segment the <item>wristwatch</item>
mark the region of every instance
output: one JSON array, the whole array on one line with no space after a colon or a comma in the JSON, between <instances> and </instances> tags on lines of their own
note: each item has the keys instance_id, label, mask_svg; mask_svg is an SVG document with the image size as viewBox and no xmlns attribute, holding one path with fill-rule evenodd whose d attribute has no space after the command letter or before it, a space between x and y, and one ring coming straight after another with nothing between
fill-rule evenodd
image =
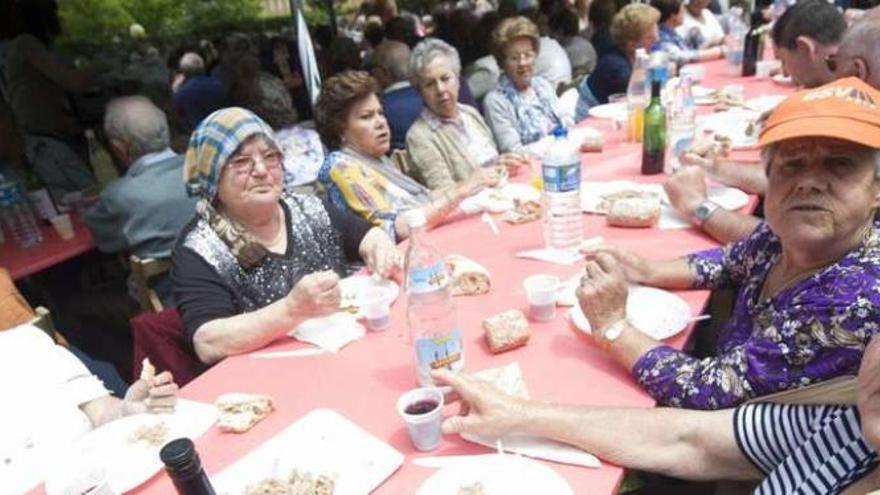
<instances>
[{"instance_id":1,"label":"wristwatch","mask_svg":"<svg viewBox=\"0 0 880 495\"><path fill-rule=\"evenodd\" d=\"M603 349L607 349L612 343L618 339L629 325L629 321L625 318L624 318L610 325L600 332L600 340Z\"/></svg>"},{"instance_id":2,"label":"wristwatch","mask_svg":"<svg viewBox=\"0 0 880 495\"><path fill-rule=\"evenodd\" d=\"M721 205L709 200L704 200L694 209L692 221L699 227L702 227L709 218Z\"/></svg>"}]
</instances>

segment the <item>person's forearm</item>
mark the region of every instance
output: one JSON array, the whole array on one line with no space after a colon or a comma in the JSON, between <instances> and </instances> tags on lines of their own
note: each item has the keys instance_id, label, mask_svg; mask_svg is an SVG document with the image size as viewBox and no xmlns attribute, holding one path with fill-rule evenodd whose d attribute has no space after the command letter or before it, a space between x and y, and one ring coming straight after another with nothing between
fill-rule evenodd
<instances>
[{"instance_id":1,"label":"person's forearm","mask_svg":"<svg viewBox=\"0 0 880 495\"><path fill-rule=\"evenodd\" d=\"M696 61L706 61L715 59L720 58L724 55L723 50L719 45L717 47L702 49L697 52Z\"/></svg>"},{"instance_id":2,"label":"person's forearm","mask_svg":"<svg viewBox=\"0 0 880 495\"><path fill-rule=\"evenodd\" d=\"M739 188L748 193L755 194L764 194L767 186L767 178L763 167L756 163L742 163L726 161L719 161L712 167L707 169L708 175L714 180L723 184Z\"/></svg>"},{"instance_id":3,"label":"person's forearm","mask_svg":"<svg viewBox=\"0 0 880 495\"><path fill-rule=\"evenodd\" d=\"M84 404L80 407L95 428L103 425L111 421L121 418L124 414L124 401L118 398L108 395L108 396L95 399Z\"/></svg>"},{"instance_id":4,"label":"person's forearm","mask_svg":"<svg viewBox=\"0 0 880 495\"><path fill-rule=\"evenodd\" d=\"M465 198L469 196L470 188L465 181L440 190L433 191L431 194L431 199L424 209L427 222L427 228L430 229L442 223L450 213L454 211Z\"/></svg>"},{"instance_id":5,"label":"person's forearm","mask_svg":"<svg viewBox=\"0 0 880 495\"><path fill-rule=\"evenodd\" d=\"M721 243L725 244L743 239L749 236L759 224L760 220L756 217L735 211L727 210L723 208L717 208L702 225L702 230Z\"/></svg>"},{"instance_id":6,"label":"person's forearm","mask_svg":"<svg viewBox=\"0 0 880 495\"><path fill-rule=\"evenodd\" d=\"M663 261L646 261L649 265L648 272L644 279L634 281L646 285L670 289L688 289L692 287L695 275L691 267L683 257L671 260Z\"/></svg>"},{"instance_id":7,"label":"person's forearm","mask_svg":"<svg viewBox=\"0 0 880 495\"><path fill-rule=\"evenodd\" d=\"M264 346L292 330L306 318L295 316L296 312L289 309L287 299L283 299L255 311L235 316L213 320L204 324L196 330L193 340L194 348L199 359L206 364L213 364L230 355L248 352Z\"/></svg>"},{"instance_id":8,"label":"person's forearm","mask_svg":"<svg viewBox=\"0 0 880 495\"><path fill-rule=\"evenodd\" d=\"M578 447L604 460L621 466L669 475L686 479L703 480L724 478L737 479L753 479L757 473L736 447L732 432L732 410L716 412L705 412L674 409L631 409L566 406L546 403L531 403L524 408L521 422L517 429L523 433L549 438Z\"/></svg>"}]
</instances>

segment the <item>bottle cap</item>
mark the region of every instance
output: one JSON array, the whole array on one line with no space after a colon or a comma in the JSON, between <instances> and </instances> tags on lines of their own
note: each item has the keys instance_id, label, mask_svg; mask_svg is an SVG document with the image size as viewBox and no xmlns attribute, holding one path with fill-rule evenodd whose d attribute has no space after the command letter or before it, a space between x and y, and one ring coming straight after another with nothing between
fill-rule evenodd
<instances>
[{"instance_id":1,"label":"bottle cap","mask_svg":"<svg viewBox=\"0 0 880 495\"><path fill-rule=\"evenodd\" d=\"M407 223L410 228L420 228L425 226L427 222L423 209L417 208L404 212L404 217Z\"/></svg>"},{"instance_id":2,"label":"bottle cap","mask_svg":"<svg viewBox=\"0 0 880 495\"><path fill-rule=\"evenodd\" d=\"M567 137L567 129L561 126L556 126L552 131L552 135L553 135L555 139L559 139Z\"/></svg>"}]
</instances>

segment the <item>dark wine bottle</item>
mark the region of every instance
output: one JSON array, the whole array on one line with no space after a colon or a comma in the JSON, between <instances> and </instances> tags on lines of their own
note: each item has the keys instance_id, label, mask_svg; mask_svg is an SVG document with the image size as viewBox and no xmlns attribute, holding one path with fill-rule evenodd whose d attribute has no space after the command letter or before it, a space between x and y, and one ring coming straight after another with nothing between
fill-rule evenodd
<instances>
[{"instance_id":1,"label":"dark wine bottle","mask_svg":"<svg viewBox=\"0 0 880 495\"><path fill-rule=\"evenodd\" d=\"M660 87L661 83L657 78L652 78L651 87L651 100L644 112L643 150L641 172L646 175L662 173L664 169L666 142L666 113L660 99Z\"/></svg>"},{"instance_id":2,"label":"dark wine bottle","mask_svg":"<svg viewBox=\"0 0 880 495\"><path fill-rule=\"evenodd\" d=\"M178 438L166 444L160 451L160 458L165 465L165 469L172 481L179 495L215 495L215 492L202 466L201 461L192 441L187 438Z\"/></svg>"},{"instance_id":3,"label":"dark wine bottle","mask_svg":"<svg viewBox=\"0 0 880 495\"><path fill-rule=\"evenodd\" d=\"M743 53L742 72L742 77L754 76L756 72L757 63L761 56L761 42L763 17L759 8L756 8L751 17L751 26L745 37Z\"/></svg>"}]
</instances>

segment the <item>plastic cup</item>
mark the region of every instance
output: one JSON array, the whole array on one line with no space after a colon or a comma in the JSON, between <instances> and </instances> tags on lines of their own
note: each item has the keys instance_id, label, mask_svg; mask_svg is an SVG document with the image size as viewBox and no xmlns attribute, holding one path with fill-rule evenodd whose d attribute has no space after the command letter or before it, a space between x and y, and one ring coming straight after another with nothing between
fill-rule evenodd
<instances>
[{"instance_id":1,"label":"plastic cup","mask_svg":"<svg viewBox=\"0 0 880 495\"><path fill-rule=\"evenodd\" d=\"M50 220L54 228L60 237L65 240L73 239L75 235L71 218L69 214L63 214L51 218Z\"/></svg>"},{"instance_id":2,"label":"plastic cup","mask_svg":"<svg viewBox=\"0 0 880 495\"><path fill-rule=\"evenodd\" d=\"M692 82L696 83L701 82L705 75L705 67L698 65L688 65L683 67L679 71L679 76L684 77L685 75L689 76Z\"/></svg>"},{"instance_id":3,"label":"plastic cup","mask_svg":"<svg viewBox=\"0 0 880 495\"><path fill-rule=\"evenodd\" d=\"M361 303L362 311L368 327L371 331L382 331L387 329L390 325L390 294L387 289L380 287L374 287L367 290L363 293Z\"/></svg>"},{"instance_id":4,"label":"plastic cup","mask_svg":"<svg viewBox=\"0 0 880 495\"><path fill-rule=\"evenodd\" d=\"M525 279L523 285L529 305L529 318L536 322L546 322L555 319L557 292L560 281L558 277L550 275L535 275Z\"/></svg>"},{"instance_id":5,"label":"plastic cup","mask_svg":"<svg viewBox=\"0 0 880 495\"><path fill-rule=\"evenodd\" d=\"M618 131L622 131L626 127L627 123L627 116L624 113L611 119L615 130ZM608 100L608 104L618 104L627 105L627 95L624 93L618 93L616 94L609 95Z\"/></svg>"},{"instance_id":6,"label":"plastic cup","mask_svg":"<svg viewBox=\"0 0 880 495\"><path fill-rule=\"evenodd\" d=\"M429 451L437 448L441 441L441 425L443 417L442 412L444 404L444 397L442 391L437 388L418 388L409 391L400 396L397 402L397 408L399 413L404 420L411 440L416 449L422 451Z\"/></svg>"}]
</instances>

